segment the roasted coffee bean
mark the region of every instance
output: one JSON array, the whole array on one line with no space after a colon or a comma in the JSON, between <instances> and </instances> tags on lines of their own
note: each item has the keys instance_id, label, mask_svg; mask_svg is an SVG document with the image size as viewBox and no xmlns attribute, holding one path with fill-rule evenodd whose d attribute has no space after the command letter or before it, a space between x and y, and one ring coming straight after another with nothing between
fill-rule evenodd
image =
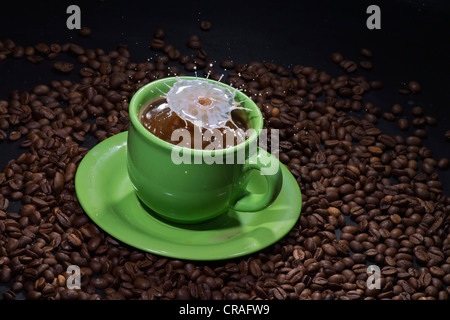
<instances>
[{"instance_id":1,"label":"roasted coffee bean","mask_svg":"<svg viewBox=\"0 0 450 320\"><path fill-rule=\"evenodd\" d=\"M68 50L72 53L78 56L79 55L83 55L85 52L84 48L76 44L72 43L69 46Z\"/></svg>"},{"instance_id":2,"label":"roasted coffee bean","mask_svg":"<svg viewBox=\"0 0 450 320\"><path fill-rule=\"evenodd\" d=\"M178 60L180 58L181 54L179 50L175 49L170 49L168 52L168 56L170 60Z\"/></svg>"},{"instance_id":3,"label":"roasted coffee bean","mask_svg":"<svg viewBox=\"0 0 450 320\"><path fill-rule=\"evenodd\" d=\"M67 165L65 171L64 180L65 182L69 182L71 180L75 177L76 168L76 164L72 162Z\"/></svg>"},{"instance_id":4,"label":"roasted coffee bean","mask_svg":"<svg viewBox=\"0 0 450 320\"><path fill-rule=\"evenodd\" d=\"M150 47L154 50L159 51L163 50L163 49L165 45L164 41L160 39L153 39L151 42Z\"/></svg>"},{"instance_id":5,"label":"roasted coffee bean","mask_svg":"<svg viewBox=\"0 0 450 320\"><path fill-rule=\"evenodd\" d=\"M423 118L414 118L412 124L416 127L420 127L418 128L424 127L425 123L425 119Z\"/></svg>"},{"instance_id":6,"label":"roasted coffee bean","mask_svg":"<svg viewBox=\"0 0 450 320\"><path fill-rule=\"evenodd\" d=\"M54 63L53 67L57 70L64 73L68 73L72 71L74 68L74 64L67 62L59 61Z\"/></svg>"},{"instance_id":7,"label":"roasted coffee bean","mask_svg":"<svg viewBox=\"0 0 450 320\"><path fill-rule=\"evenodd\" d=\"M178 289L176 292L176 299L179 300L189 300L190 298L189 290L188 289L183 287L183 288Z\"/></svg>"},{"instance_id":8,"label":"roasted coffee bean","mask_svg":"<svg viewBox=\"0 0 450 320\"><path fill-rule=\"evenodd\" d=\"M418 106L416 106L411 109L411 113L415 116L421 116L423 114L423 110L422 107Z\"/></svg>"},{"instance_id":9,"label":"roasted coffee bean","mask_svg":"<svg viewBox=\"0 0 450 320\"><path fill-rule=\"evenodd\" d=\"M59 193L63 191L64 187L64 177L58 170L55 174L53 182L53 188L56 193Z\"/></svg>"},{"instance_id":10,"label":"roasted coffee bean","mask_svg":"<svg viewBox=\"0 0 450 320\"><path fill-rule=\"evenodd\" d=\"M67 237L68 242L71 246L76 247L77 247L81 246L82 242L80 238L74 234L69 234Z\"/></svg>"},{"instance_id":11,"label":"roasted coffee bean","mask_svg":"<svg viewBox=\"0 0 450 320\"><path fill-rule=\"evenodd\" d=\"M36 51L40 52L38 53L46 54L50 53L50 47L48 45L43 43L40 43L35 46Z\"/></svg>"},{"instance_id":12,"label":"roasted coffee bean","mask_svg":"<svg viewBox=\"0 0 450 320\"><path fill-rule=\"evenodd\" d=\"M378 90L382 88L383 86L382 82L378 80L375 80L370 82L370 87L374 90Z\"/></svg>"},{"instance_id":13,"label":"roasted coffee bean","mask_svg":"<svg viewBox=\"0 0 450 320\"><path fill-rule=\"evenodd\" d=\"M372 62L368 61L361 61L359 64L361 67L362 68L366 70L370 70L374 67L373 66Z\"/></svg>"},{"instance_id":14,"label":"roasted coffee bean","mask_svg":"<svg viewBox=\"0 0 450 320\"><path fill-rule=\"evenodd\" d=\"M448 141L450 141L450 130L447 130L444 135L444 138Z\"/></svg>"},{"instance_id":15,"label":"roasted coffee bean","mask_svg":"<svg viewBox=\"0 0 450 320\"><path fill-rule=\"evenodd\" d=\"M437 168L441 170L447 170L449 167L449 159L447 158L443 158L439 160L437 164Z\"/></svg>"},{"instance_id":16,"label":"roasted coffee bean","mask_svg":"<svg viewBox=\"0 0 450 320\"><path fill-rule=\"evenodd\" d=\"M337 254L337 250L330 244L325 244L323 245L322 246L322 247L325 253L330 256L336 256Z\"/></svg>"},{"instance_id":17,"label":"roasted coffee bean","mask_svg":"<svg viewBox=\"0 0 450 320\"><path fill-rule=\"evenodd\" d=\"M192 36L191 36L187 43L186 43L189 48L194 49L201 49L202 45L200 40L198 36L194 35Z\"/></svg>"},{"instance_id":18,"label":"roasted coffee bean","mask_svg":"<svg viewBox=\"0 0 450 320\"><path fill-rule=\"evenodd\" d=\"M403 113L403 107L399 104L394 104L391 108L391 112L395 115L402 115Z\"/></svg>"},{"instance_id":19,"label":"roasted coffee bean","mask_svg":"<svg viewBox=\"0 0 450 320\"><path fill-rule=\"evenodd\" d=\"M84 27L79 30L79 35L83 37L87 37L91 35L91 29L87 27Z\"/></svg>"},{"instance_id":20,"label":"roasted coffee bean","mask_svg":"<svg viewBox=\"0 0 450 320\"><path fill-rule=\"evenodd\" d=\"M208 31L210 30L212 25L211 22L207 21L202 21L200 24L201 29L204 31Z\"/></svg>"},{"instance_id":21,"label":"roasted coffee bean","mask_svg":"<svg viewBox=\"0 0 450 320\"><path fill-rule=\"evenodd\" d=\"M24 48L20 46L18 46L14 48L12 52L13 54L13 58L19 59L23 57L25 54Z\"/></svg>"},{"instance_id":22,"label":"roasted coffee bean","mask_svg":"<svg viewBox=\"0 0 450 320\"><path fill-rule=\"evenodd\" d=\"M159 39L164 39L165 37L165 33L164 29L159 28L157 29L156 29L153 35L154 38Z\"/></svg>"},{"instance_id":23,"label":"roasted coffee bean","mask_svg":"<svg viewBox=\"0 0 450 320\"><path fill-rule=\"evenodd\" d=\"M407 119L403 118L402 118L398 120L398 128L401 130L405 131L409 128L409 124Z\"/></svg>"},{"instance_id":24,"label":"roasted coffee bean","mask_svg":"<svg viewBox=\"0 0 450 320\"><path fill-rule=\"evenodd\" d=\"M26 297L28 298L26 299L34 300L38 300L42 298L42 293L38 291L33 290L29 290L31 291L28 291Z\"/></svg>"},{"instance_id":25,"label":"roasted coffee bean","mask_svg":"<svg viewBox=\"0 0 450 320\"><path fill-rule=\"evenodd\" d=\"M9 136L9 140L12 141L16 141L20 139L21 137L21 133L18 131L12 131Z\"/></svg>"},{"instance_id":26,"label":"roasted coffee bean","mask_svg":"<svg viewBox=\"0 0 450 320\"><path fill-rule=\"evenodd\" d=\"M395 120L395 115L393 113L389 112L385 112L380 116L384 117L382 118L388 121L392 121L391 122Z\"/></svg>"},{"instance_id":27,"label":"roasted coffee bean","mask_svg":"<svg viewBox=\"0 0 450 320\"><path fill-rule=\"evenodd\" d=\"M146 290L150 288L151 286L151 282L145 278L139 277L141 278L136 278L134 281L134 286L139 289L144 290Z\"/></svg>"},{"instance_id":28,"label":"roasted coffee bean","mask_svg":"<svg viewBox=\"0 0 450 320\"><path fill-rule=\"evenodd\" d=\"M413 93L417 93L421 91L421 87L419 83L415 81L412 81L408 83L408 87L411 92Z\"/></svg>"},{"instance_id":29,"label":"roasted coffee bean","mask_svg":"<svg viewBox=\"0 0 450 320\"><path fill-rule=\"evenodd\" d=\"M393 137L383 134L378 137L378 140L387 147L391 148L395 147L397 143Z\"/></svg>"},{"instance_id":30,"label":"roasted coffee bean","mask_svg":"<svg viewBox=\"0 0 450 320\"><path fill-rule=\"evenodd\" d=\"M261 269L257 261L256 260L252 260L250 263L249 268L250 271L253 276L257 278L261 276Z\"/></svg>"},{"instance_id":31,"label":"roasted coffee bean","mask_svg":"<svg viewBox=\"0 0 450 320\"><path fill-rule=\"evenodd\" d=\"M187 62L185 65L185 69L188 71L196 71L198 68L196 64L192 62Z\"/></svg>"},{"instance_id":32,"label":"roasted coffee bean","mask_svg":"<svg viewBox=\"0 0 450 320\"><path fill-rule=\"evenodd\" d=\"M343 57L341 53L336 52L332 54L331 55L331 60L335 63L340 63L343 59Z\"/></svg>"},{"instance_id":33,"label":"roasted coffee bean","mask_svg":"<svg viewBox=\"0 0 450 320\"><path fill-rule=\"evenodd\" d=\"M105 289L108 287L109 283L109 281L104 277L96 277L91 279L90 284L94 286L97 289Z\"/></svg>"},{"instance_id":34,"label":"roasted coffee bean","mask_svg":"<svg viewBox=\"0 0 450 320\"><path fill-rule=\"evenodd\" d=\"M430 126L435 126L437 123L437 119L435 117L431 116L425 116L425 123Z\"/></svg>"},{"instance_id":35,"label":"roasted coffee bean","mask_svg":"<svg viewBox=\"0 0 450 320\"><path fill-rule=\"evenodd\" d=\"M422 139L425 139L427 136L427 132L423 129L415 129L413 134L418 137Z\"/></svg>"},{"instance_id":36,"label":"roasted coffee bean","mask_svg":"<svg viewBox=\"0 0 450 320\"><path fill-rule=\"evenodd\" d=\"M277 287L273 289L273 294L275 298L275 299L280 300L286 300L288 296L288 295L285 291L285 290L280 287Z\"/></svg>"},{"instance_id":37,"label":"roasted coffee bean","mask_svg":"<svg viewBox=\"0 0 450 320\"><path fill-rule=\"evenodd\" d=\"M423 250L416 250L414 253L417 260L421 262L426 262L431 259L430 258L428 254Z\"/></svg>"},{"instance_id":38,"label":"roasted coffee bean","mask_svg":"<svg viewBox=\"0 0 450 320\"><path fill-rule=\"evenodd\" d=\"M46 85L40 84L42 85L38 85L33 88L33 93L35 93L37 95L48 95L50 91L50 88Z\"/></svg>"},{"instance_id":39,"label":"roasted coffee bean","mask_svg":"<svg viewBox=\"0 0 450 320\"><path fill-rule=\"evenodd\" d=\"M371 50L370 50L366 48L362 48L360 51L360 54L365 57L368 58L372 58L373 54L372 54Z\"/></svg>"},{"instance_id":40,"label":"roasted coffee bean","mask_svg":"<svg viewBox=\"0 0 450 320\"><path fill-rule=\"evenodd\" d=\"M340 62L340 66L348 73L351 73L356 71L357 69L357 64L353 61L347 60L343 60Z\"/></svg>"},{"instance_id":41,"label":"roasted coffee bean","mask_svg":"<svg viewBox=\"0 0 450 320\"><path fill-rule=\"evenodd\" d=\"M0 282L6 283L10 281L12 276L12 270L7 265L3 265L3 266L0 271Z\"/></svg>"},{"instance_id":42,"label":"roasted coffee bean","mask_svg":"<svg viewBox=\"0 0 450 320\"><path fill-rule=\"evenodd\" d=\"M13 290L10 290L3 292L3 298L6 300L15 300L16 296L16 295Z\"/></svg>"}]
</instances>

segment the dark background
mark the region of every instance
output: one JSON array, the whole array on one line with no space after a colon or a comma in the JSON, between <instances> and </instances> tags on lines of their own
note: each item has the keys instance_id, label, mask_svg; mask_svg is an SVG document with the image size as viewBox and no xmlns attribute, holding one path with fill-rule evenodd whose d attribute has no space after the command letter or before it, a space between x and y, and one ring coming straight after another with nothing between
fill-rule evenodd
<instances>
[{"instance_id":1,"label":"dark background","mask_svg":"<svg viewBox=\"0 0 450 320\"><path fill-rule=\"evenodd\" d=\"M384 85L382 90L372 92L364 96L364 102L370 102L388 112L393 104L399 103L404 107L406 116L410 121L409 132L400 132L395 124L380 119L378 126L381 130L389 134L411 135L413 130L409 109L417 105L422 106L426 114L434 116L439 120L437 127L427 127L428 137L424 141L424 145L430 148L435 159L450 157L450 142L445 142L444 133L449 130L450 16L450 3L435 0L419 1L396 0L390 1L226 1L118 1L114 0L98 1L2 1L0 11L0 41L9 38L22 46L33 46L41 42L48 44L72 42L91 49L101 48L107 51L116 49L118 44L128 44L134 62L142 62L157 56L149 47L155 28L163 28L166 32L165 44L172 44L183 53L194 54L195 50L187 49L186 42L193 33L199 35L209 59L219 61L231 59L238 63L247 63L253 61L272 62L290 69L297 64L314 67L335 77L346 73L330 61L330 53L339 51L347 58L357 62L364 60L358 52L363 46L372 50L374 67L371 72L360 70L350 76L364 75L370 80L382 80ZM78 81L78 68L68 75L59 74L52 70L53 61L45 61L36 65L22 59L16 60L10 57L0 63L0 99L8 99L11 90L31 91L34 86L41 83L48 84L52 79ZM68 15L65 8L76 3L81 9L81 26L91 28L92 34L87 38L80 37L77 30L68 30L66 26ZM0 142L0 171L8 161L27 151L18 147L22 139L16 142ZM368 30L366 26L367 15L366 10L370 4L377 4L381 10L381 30ZM422 88L421 94L401 95L396 91L412 80L418 81ZM450 195L450 171L438 171L444 186L444 194ZM200 30L200 23L203 19L212 22L212 29L207 32ZM75 62L73 57L62 54L58 60Z\"/></svg>"}]
</instances>

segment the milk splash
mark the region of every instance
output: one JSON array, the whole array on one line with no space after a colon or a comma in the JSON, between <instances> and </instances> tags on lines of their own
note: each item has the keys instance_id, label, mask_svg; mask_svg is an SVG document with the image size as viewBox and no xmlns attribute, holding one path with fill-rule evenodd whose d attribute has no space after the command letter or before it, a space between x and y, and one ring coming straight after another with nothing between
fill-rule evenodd
<instances>
[{"instance_id":1,"label":"milk splash","mask_svg":"<svg viewBox=\"0 0 450 320\"><path fill-rule=\"evenodd\" d=\"M279 133L277 129L273 129L269 132L265 129L261 130L258 142L254 140L248 145L249 157L246 161L245 148L241 148L234 154L229 154L224 158L221 154L203 153L197 153L192 160L189 152L184 152L184 147L189 140L187 145L191 145L191 139L195 140L193 145L201 146L201 140L209 141L212 135L216 137L215 141L206 147L206 151L218 150L223 149L224 143L221 139L231 139L238 138L239 143L257 134L255 130L250 128L244 132L232 120L231 112L238 109L250 111L252 110L241 106L248 98L242 101L236 101L236 94L238 90L220 86L203 79L196 78L188 80L178 79L170 88L169 92L163 94L171 111L176 113L180 118L193 124L197 127L207 129L202 135L200 130L194 130L194 138L187 129L178 129L173 132L171 141L181 141L172 151L172 160L174 164L199 164L203 163L210 164L227 164L261 163L265 165L260 174L267 175L274 175L278 170ZM268 133L270 134L272 155L266 152L268 139ZM235 128L230 128L229 123L233 124ZM227 129L221 133L219 129ZM257 148L258 143L261 149Z\"/></svg>"},{"instance_id":2,"label":"milk splash","mask_svg":"<svg viewBox=\"0 0 450 320\"><path fill-rule=\"evenodd\" d=\"M229 88L220 86L203 79L198 78L192 80L178 79L170 89L168 93L164 95L167 101L168 107L182 119L207 129L230 128L227 124L229 121L237 127L233 122L231 115L232 110L241 109L251 111L250 109L239 106L245 101L236 101L235 98L237 90L232 90Z\"/></svg>"}]
</instances>

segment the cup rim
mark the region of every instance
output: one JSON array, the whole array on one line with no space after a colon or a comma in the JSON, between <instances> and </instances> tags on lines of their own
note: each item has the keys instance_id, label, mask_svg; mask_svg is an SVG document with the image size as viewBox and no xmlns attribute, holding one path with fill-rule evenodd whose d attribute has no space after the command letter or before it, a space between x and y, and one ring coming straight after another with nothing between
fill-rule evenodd
<instances>
[{"instance_id":1,"label":"cup rim","mask_svg":"<svg viewBox=\"0 0 450 320\"><path fill-rule=\"evenodd\" d=\"M242 92L226 84L211 79L188 76L179 76L177 77L168 77L156 80L149 83L140 88L133 96L129 105L129 112L130 120L135 129L145 138L162 148L171 151L174 149L180 150L194 156L207 155L216 156L232 154L247 148L250 143L254 143L258 137L263 127L263 117L261 111L254 101ZM144 93L160 83L164 83L168 81L178 80L176 79L191 80L198 80L207 81L232 90L236 90L236 95L240 101L247 99L244 104L245 107L249 107L253 110L247 113L256 112L257 116L256 115L257 120L256 127L251 128L256 132L243 142L232 147L228 148L213 150L203 150L184 147L179 146L166 141L156 136L147 130L140 121L138 115L142 105L137 102ZM167 87L163 85L162 89Z\"/></svg>"}]
</instances>

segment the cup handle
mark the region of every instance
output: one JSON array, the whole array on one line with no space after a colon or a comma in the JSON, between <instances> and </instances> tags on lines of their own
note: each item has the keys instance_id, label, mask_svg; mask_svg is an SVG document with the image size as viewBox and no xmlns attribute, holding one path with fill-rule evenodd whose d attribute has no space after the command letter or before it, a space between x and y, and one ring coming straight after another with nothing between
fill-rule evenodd
<instances>
[{"instance_id":1,"label":"cup handle","mask_svg":"<svg viewBox=\"0 0 450 320\"><path fill-rule=\"evenodd\" d=\"M258 147L257 156L252 157L247 160L244 166L242 178L240 184L244 186L244 190L240 197L232 207L235 211L253 212L262 210L270 205L276 198L280 192L283 180L279 160L263 149ZM264 176L267 182L267 190L262 194L256 194L249 191L246 188L250 180L249 178L251 170L257 170L262 174L263 169L272 169L271 166L272 161L277 161L276 173L270 174L265 174ZM264 164L261 160L263 153L266 159L269 159L268 163Z\"/></svg>"}]
</instances>

